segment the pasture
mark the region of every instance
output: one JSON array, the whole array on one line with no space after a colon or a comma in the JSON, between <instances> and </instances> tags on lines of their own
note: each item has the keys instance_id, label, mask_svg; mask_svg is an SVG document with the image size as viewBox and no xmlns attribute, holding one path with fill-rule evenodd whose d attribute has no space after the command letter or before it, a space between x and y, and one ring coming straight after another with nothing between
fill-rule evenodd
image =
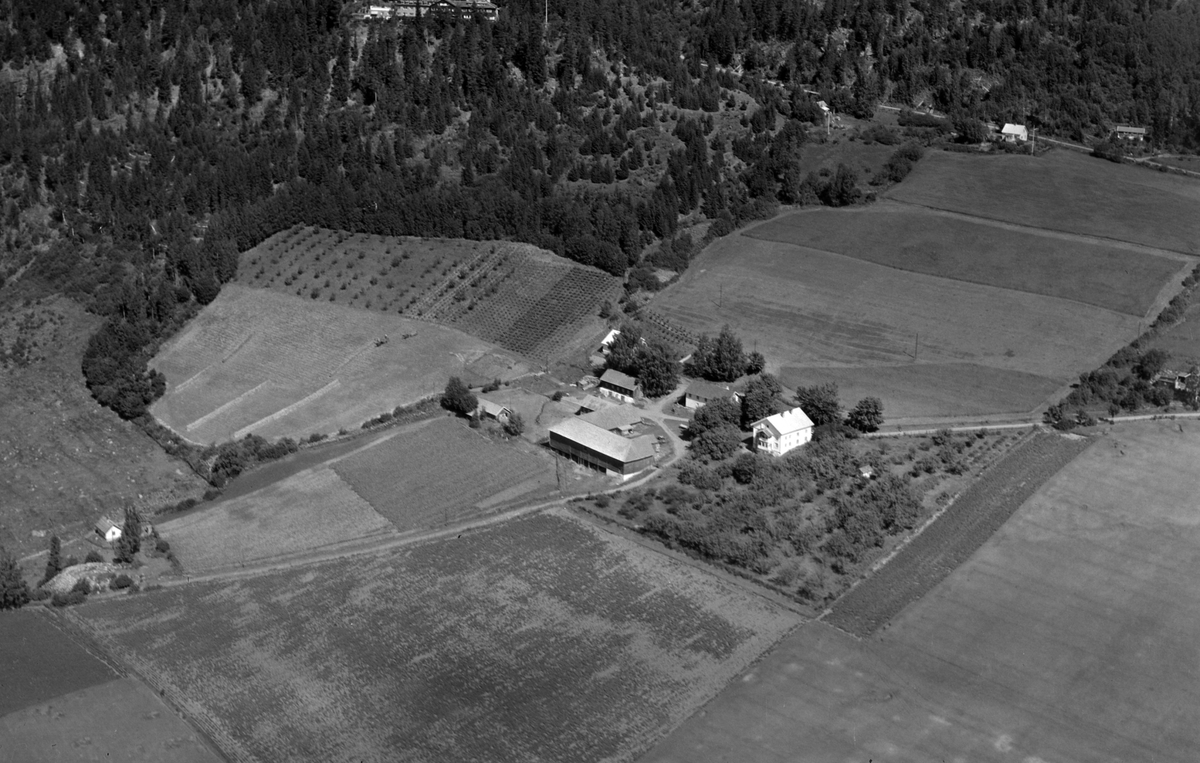
<instances>
[{"instance_id":1,"label":"pasture","mask_svg":"<svg viewBox=\"0 0 1200 763\"><path fill-rule=\"evenodd\" d=\"M452 326L511 351L543 361L558 358L577 335L586 330L600 332L599 307L606 300L615 302L621 294L621 280L526 244L501 241L480 242L464 240L377 236L299 226L277 234L241 256L238 282L248 286L271 289L319 303L333 303L375 310Z\"/></svg>"},{"instance_id":2,"label":"pasture","mask_svg":"<svg viewBox=\"0 0 1200 763\"><path fill-rule=\"evenodd\" d=\"M449 375L461 375L469 382L512 378L527 372L526 366L487 343L450 328L378 312L340 306L231 284L152 360L151 365L167 375L167 392L151 409L160 421L191 441L205 443L241 437L250 432L266 437L297 436L359 426L366 419L442 391Z\"/></svg>"},{"instance_id":3,"label":"pasture","mask_svg":"<svg viewBox=\"0 0 1200 763\"><path fill-rule=\"evenodd\" d=\"M338 461L332 468L360 496L400 531L432 526L463 518L519 500L548 495L557 488L554 462L544 455L527 452L515 443L498 441L469 428L462 420L441 417L416 431L391 437Z\"/></svg>"},{"instance_id":4,"label":"pasture","mask_svg":"<svg viewBox=\"0 0 1200 763\"><path fill-rule=\"evenodd\" d=\"M1102 761L1188 761L1200 745L1200 728L1195 709L1200 670L1194 657L1194 635L1200 624L1200 595L1193 581L1200 575L1200 514L1195 501L1200 479L1193 465L1200 456L1200 425L1190 421L1129 424L1110 429L1085 452L1047 481L976 554L878 634L860 641L820 621L806 624L643 759L647 761L792 760L831 761L855 760Z\"/></svg>"},{"instance_id":5,"label":"pasture","mask_svg":"<svg viewBox=\"0 0 1200 763\"><path fill-rule=\"evenodd\" d=\"M89 651L79 636L70 633L50 613L29 609L0 615L0 672L4 677L0 699L0 763L61 762L112 760L176 763L215 763L218 759L193 730L158 697L135 680L123 677Z\"/></svg>"},{"instance_id":6,"label":"pasture","mask_svg":"<svg viewBox=\"0 0 1200 763\"><path fill-rule=\"evenodd\" d=\"M212 729L229 753L269 760L540 760L544 761L629 760L695 710L799 621L794 615L691 566L664 557L560 513L534 515L456 538L224 582L205 583L81 606L75 611L110 649L144 672Z\"/></svg>"},{"instance_id":7,"label":"pasture","mask_svg":"<svg viewBox=\"0 0 1200 763\"><path fill-rule=\"evenodd\" d=\"M1139 317L1066 300L895 269L857 258L734 234L716 242L699 255L679 281L659 294L650 305L688 331L715 335L726 322L740 335L746 348L763 352L773 373L786 368L789 383L810 384L824 374L842 374L859 382L856 388L883 399L886 418L895 422L897 412L916 417L941 416L946 403L965 415L1030 412L1055 389L1102 362L1139 333ZM933 365L922 372L899 372L897 366Z\"/></svg>"},{"instance_id":8,"label":"pasture","mask_svg":"<svg viewBox=\"0 0 1200 763\"><path fill-rule=\"evenodd\" d=\"M750 229L746 236L827 251L907 271L1075 301L1145 318L1170 279L1187 265L1187 257L1169 258L1102 244L1003 228L981 221L976 222L885 202L872 206L845 210L817 209L786 215Z\"/></svg>"},{"instance_id":9,"label":"pasture","mask_svg":"<svg viewBox=\"0 0 1200 763\"><path fill-rule=\"evenodd\" d=\"M65 540L89 527L102 514L114 512L119 516L125 505L150 508L200 494L206 486L183 462L170 457L143 432L95 402L81 380L80 366L84 345L101 320L65 298L54 298L0 308L0 355L7 355L7 368L0 368L0 473L0 544L20 557L47 548L48 536L36 537L33 532L57 533Z\"/></svg>"},{"instance_id":10,"label":"pasture","mask_svg":"<svg viewBox=\"0 0 1200 763\"><path fill-rule=\"evenodd\" d=\"M890 199L1033 227L1124 241L1190 254L1200 254L1200 215L1196 214L1200 191L1199 180L1127 165L1119 165L1070 151L1056 150L1038 158L1022 155L986 157L938 151L930 152L904 181L886 192Z\"/></svg>"}]
</instances>

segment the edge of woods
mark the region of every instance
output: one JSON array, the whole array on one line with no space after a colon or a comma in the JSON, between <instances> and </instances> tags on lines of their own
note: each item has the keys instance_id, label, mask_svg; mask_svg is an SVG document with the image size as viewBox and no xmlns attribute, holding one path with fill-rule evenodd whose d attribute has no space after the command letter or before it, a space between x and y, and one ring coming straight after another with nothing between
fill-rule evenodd
<instances>
[{"instance_id":1,"label":"edge of woods","mask_svg":"<svg viewBox=\"0 0 1200 763\"><path fill-rule=\"evenodd\" d=\"M922 598L972 555L1047 481L1094 442L1093 438L1039 432L1014 448L1002 459L989 468L891 557L883 560L861 580L839 598L819 619L856 637L865 638L875 633L910 604Z\"/></svg>"}]
</instances>

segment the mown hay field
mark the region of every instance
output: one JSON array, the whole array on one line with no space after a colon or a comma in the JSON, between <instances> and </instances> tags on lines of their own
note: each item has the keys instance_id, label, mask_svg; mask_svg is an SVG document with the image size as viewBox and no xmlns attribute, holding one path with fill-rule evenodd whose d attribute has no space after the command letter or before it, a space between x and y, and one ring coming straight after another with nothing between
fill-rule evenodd
<instances>
[{"instance_id":1,"label":"mown hay field","mask_svg":"<svg viewBox=\"0 0 1200 763\"><path fill-rule=\"evenodd\" d=\"M76 610L106 646L144 672L213 728L233 753L266 760L579 761L628 760L689 715L797 623L798 617L693 567L666 558L560 513L534 515L457 538L225 582L212 582L86 605Z\"/></svg>"},{"instance_id":2,"label":"mown hay field","mask_svg":"<svg viewBox=\"0 0 1200 763\"><path fill-rule=\"evenodd\" d=\"M923 158L908 177L885 195L896 200L1034 227L1125 241L1191 254L1200 254L1200 215L1195 214L1200 198L1200 180L1127 165L1119 165L1070 151L1057 150L1040 157L1017 155L988 157L936 151Z\"/></svg>"},{"instance_id":3,"label":"mown hay field","mask_svg":"<svg viewBox=\"0 0 1200 763\"><path fill-rule=\"evenodd\" d=\"M150 763L214 763L219 759L190 727L156 695L134 679L124 678L85 647L85 639L58 622L56 615L30 608L0 616L0 673L0 762L54 761L65 763L101 760L144 761Z\"/></svg>"},{"instance_id":4,"label":"mown hay field","mask_svg":"<svg viewBox=\"0 0 1200 763\"><path fill-rule=\"evenodd\" d=\"M805 624L754 668L751 679L732 685L647 757L646 761L776 760L778 750L804 750L804 760L853 760L1112 761L1188 761L1200 746L1200 727L1195 712L1200 669L1194 657L1195 632L1200 626L1200 593L1194 583L1200 572L1200 513L1194 500L1200 484L1194 465L1200 454L1200 425L1192 422L1146 422L1115 427L1047 482L965 564L876 635L860 641L823 623Z\"/></svg>"},{"instance_id":5,"label":"mown hay field","mask_svg":"<svg viewBox=\"0 0 1200 763\"><path fill-rule=\"evenodd\" d=\"M152 366L166 374L168 392L151 408L154 416L189 440L206 444L252 433L267 437L298 436L359 426L366 419L441 391L450 375L462 375L470 382L499 377L506 380L527 372L527 366L490 344L450 328L383 313L311 301L270 291L231 284L152 360Z\"/></svg>"},{"instance_id":6,"label":"mown hay field","mask_svg":"<svg viewBox=\"0 0 1200 763\"><path fill-rule=\"evenodd\" d=\"M400 531L440 524L474 515L488 508L537 495L547 495L557 488L554 463L542 454L530 453L516 443L497 441L470 428L460 419L441 418L416 431L389 438L338 461L332 468L360 496Z\"/></svg>"},{"instance_id":7,"label":"mown hay field","mask_svg":"<svg viewBox=\"0 0 1200 763\"><path fill-rule=\"evenodd\" d=\"M907 271L1077 301L1145 318L1172 277L1187 265L1188 258L1158 256L1142 251L1004 228L886 202L868 207L845 210L817 209L783 216L748 230L747 236L833 252Z\"/></svg>"},{"instance_id":8,"label":"mown hay field","mask_svg":"<svg viewBox=\"0 0 1200 763\"><path fill-rule=\"evenodd\" d=\"M812 384L833 368L862 380L860 388L883 399L886 418L897 419L890 411L902 411L915 418L942 416L948 404L968 415L999 412L998 400L1008 400L1006 412L1027 413L1045 400L1048 392L1074 379L1079 373L1093 368L1138 334L1139 317L1061 299L904 271L851 257L735 234L717 241L698 257L679 281L659 294L651 306L691 332L715 335L726 322L740 335L745 346L763 352L773 373L787 367L790 384ZM981 385L979 372L963 373L964 364L999 370L993 383ZM915 364L934 365L928 373L905 375L888 369ZM993 394L996 383L1006 388L1003 396ZM873 383L873 376L881 367L881 383Z\"/></svg>"},{"instance_id":9,"label":"mown hay field","mask_svg":"<svg viewBox=\"0 0 1200 763\"><path fill-rule=\"evenodd\" d=\"M246 495L158 524L160 535L169 541L177 557L190 573L230 567L309 550L389 530L393 526L357 494L329 467L318 467L298 474Z\"/></svg>"}]
</instances>

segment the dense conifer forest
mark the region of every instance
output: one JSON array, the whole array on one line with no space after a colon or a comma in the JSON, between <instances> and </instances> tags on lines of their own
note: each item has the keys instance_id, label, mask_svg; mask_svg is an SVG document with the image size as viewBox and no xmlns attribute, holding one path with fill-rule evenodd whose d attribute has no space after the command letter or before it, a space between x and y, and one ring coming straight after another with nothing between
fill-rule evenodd
<instances>
[{"instance_id":1,"label":"dense conifer forest","mask_svg":"<svg viewBox=\"0 0 1200 763\"><path fill-rule=\"evenodd\" d=\"M519 1L503 4L499 22L434 18L364 24L337 0L0 0L0 211L5 221L0 263L8 297L63 292L106 319L83 358L83 373L96 399L126 418L137 418L164 388L163 378L145 368L158 343L209 302L236 273L238 252L298 222L373 233L525 240L615 274L636 273L646 247L672 238L684 214L711 219L718 234L784 204L817 200L813 179L798 177L797 162L821 97L841 112L868 117L878 103L932 107L953 116L1024 122L1073 139L1104 135L1116 122L1146 125L1155 144L1189 150L1200 147L1200 8L1147 0L825 0L549 2ZM686 268L686 253L659 265Z\"/></svg>"}]
</instances>

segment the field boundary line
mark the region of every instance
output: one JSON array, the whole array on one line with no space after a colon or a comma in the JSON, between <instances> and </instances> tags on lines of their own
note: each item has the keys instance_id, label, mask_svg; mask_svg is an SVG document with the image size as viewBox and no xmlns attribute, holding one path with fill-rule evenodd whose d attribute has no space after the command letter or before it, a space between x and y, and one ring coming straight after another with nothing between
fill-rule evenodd
<instances>
[{"instance_id":1,"label":"field boundary line","mask_svg":"<svg viewBox=\"0 0 1200 763\"><path fill-rule=\"evenodd\" d=\"M1200 255L1176 250L1153 246L1111 237L1087 234L1081 234L1058 229L1027 225L985 215L965 213L941 208L928 204L895 198L887 196L886 201L896 204L926 210L932 213L957 218L976 223L1048 237L1062 238L1088 244L1113 246L1171 259L1184 259L1193 263Z\"/></svg>"},{"instance_id":2,"label":"field boundary line","mask_svg":"<svg viewBox=\"0 0 1200 763\"><path fill-rule=\"evenodd\" d=\"M61 616L80 636L88 639L107 655L106 664L117 662L121 675L139 682L152 691L186 723L193 728L204 741L209 750L217 754L219 758L237 763L255 763L256 759L204 712L200 705L189 702L183 692L161 678L147 666L138 661L130 651L117 644L115 640L91 627L77 613L66 608Z\"/></svg>"},{"instance_id":3,"label":"field boundary line","mask_svg":"<svg viewBox=\"0 0 1200 763\"><path fill-rule=\"evenodd\" d=\"M190 377L175 387L170 391L173 393L178 393L183 391L196 383L198 379L212 367L212 363L205 366Z\"/></svg>"},{"instance_id":4,"label":"field boundary line","mask_svg":"<svg viewBox=\"0 0 1200 763\"><path fill-rule=\"evenodd\" d=\"M253 333L248 333L244 339L240 342L227 354L221 359L220 363L224 364L228 361L250 341L253 336Z\"/></svg>"},{"instance_id":5,"label":"field boundary line","mask_svg":"<svg viewBox=\"0 0 1200 763\"><path fill-rule=\"evenodd\" d=\"M259 420L236 431L231 439L236 440L241 438L257 427L271 423L285 416L334 389L340 387L340 380L336 379L320 389L297 401Z\"/></svg>"},{"instance_id":6,"label":"field boundary line","mask_svg":"<svg viewBox=\"0 0 1200 763\"><path fill-rule=\"evenodd\" d=\"M244 392L233 399L227 402L187 425L184 430L189 432L196 428L201 426L213 418L230 409L235 406L246 398L271 382L263 381L253 388Z\"/></svg>"}]
</instances>

